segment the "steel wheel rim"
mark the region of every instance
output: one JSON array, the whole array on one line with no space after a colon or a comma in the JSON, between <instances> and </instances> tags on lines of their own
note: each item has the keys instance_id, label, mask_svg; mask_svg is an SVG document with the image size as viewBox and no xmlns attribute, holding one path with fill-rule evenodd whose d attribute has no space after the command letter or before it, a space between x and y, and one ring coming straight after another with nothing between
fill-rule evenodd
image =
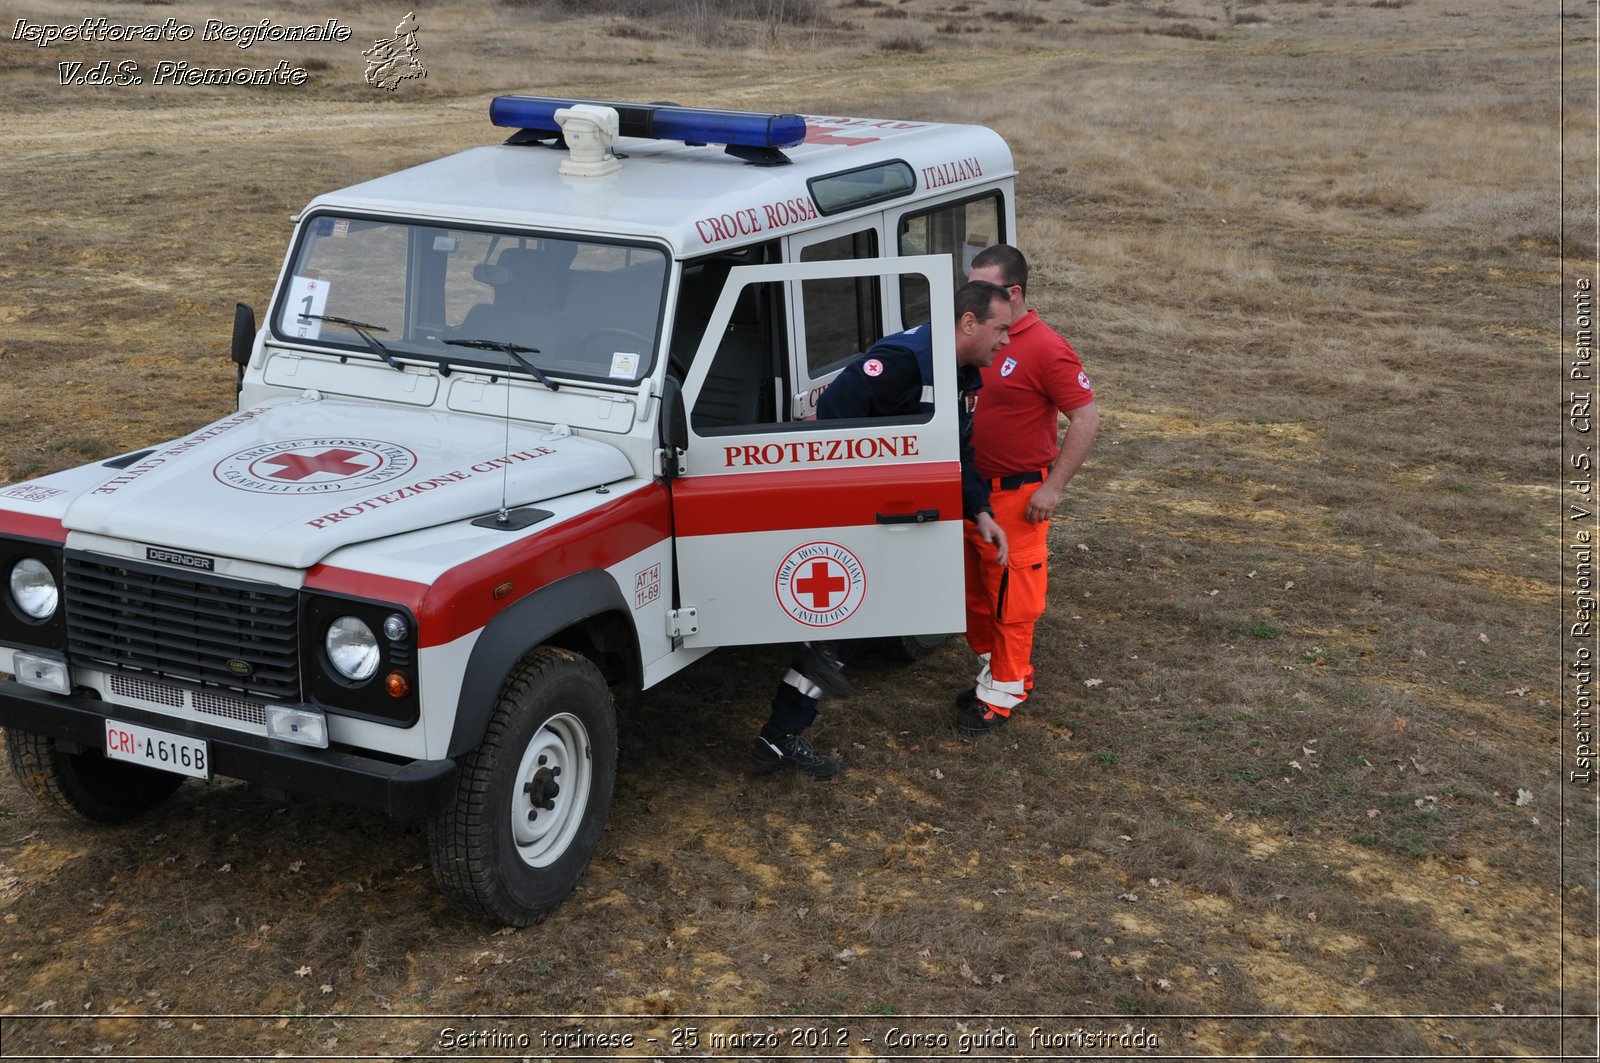
<instances>
[{"instance_id":1,"label":"steel wheel rim","mask_svg":"<svg viewBox=\"0 0 1600 1063\"><path fill-rule=\"evenodd\" d=\"M548 719L531 738L518 766L511 798L511 834L518 857L530 867L540 868L550 865L564 853L581 826L593 784L588 731L577 717L564 712Z\"/></svg>"}]
</instances>

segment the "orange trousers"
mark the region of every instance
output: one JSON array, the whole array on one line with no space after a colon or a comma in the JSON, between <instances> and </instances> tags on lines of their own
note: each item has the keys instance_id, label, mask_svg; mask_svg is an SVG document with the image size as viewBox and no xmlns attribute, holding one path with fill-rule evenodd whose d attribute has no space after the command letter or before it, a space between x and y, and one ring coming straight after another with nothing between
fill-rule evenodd
<instances>
[{"instance_id":1,"label":"orange trousers","mask_svg":"<svg viewBox=\"0 0 1600 1063\"><path fill-rule=\"evenodd\" d=\"M1033 524L1025 518L1026 505L1039 484L1029 484L1011 491L993 490L991 500L995 519L1008 536L1008 562L1003 566L996 563L997 549L980 538L973 523L965 524L965 577L966 633L969 646L985 662L975 684L978 698L1003 715L1025 700L1033 684L1034 671L1031 661L1035 625L1045 606L1048 571L1048 521Z\"/></svg>"}]
</instances>

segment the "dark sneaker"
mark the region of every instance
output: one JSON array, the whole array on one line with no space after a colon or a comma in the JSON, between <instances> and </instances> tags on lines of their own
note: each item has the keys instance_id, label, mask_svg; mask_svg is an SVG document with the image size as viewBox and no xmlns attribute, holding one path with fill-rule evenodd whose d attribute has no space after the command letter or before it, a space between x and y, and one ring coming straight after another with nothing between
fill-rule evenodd
<instances>
[{"instance_id":1,"label":"dark sneaker","mask_svg":"<svg viewBox=\"0 0 1600 1063\"><path fill-rule=\"evenodd\" d=\"M990 706L980 700L975 699L958 713L956 726L959 733L966 736L978 737L990 734L1004 724L1009 717L996 711Z\"/></svg>"},{"instance_id":2,"label":"dark sneaker","mask_svg":"<svg viewBox=\"0 0 1600 1063\"><path fill-rule=\"evenodd\" d=\"M795 669L818 686L826 693L838 698L849 698L853 691L843 672L843 663L820 643L805 643L794 663Z\"/></svg>"},{"instance_id":3,"label":"dark sneaker","mask_svg":"<svg viewBox=\"0 0 1600 1063\"><path fill-rule=\"evenodd\" d=\"M840 758L819 754L803 735L788 735L771 742L763 737L757 737L752 752L752 768L759 773L771 773L786 765L794 767L802 773L819 780L831 778L839 772L841 765Z\"/></svg>"}]
</instances>

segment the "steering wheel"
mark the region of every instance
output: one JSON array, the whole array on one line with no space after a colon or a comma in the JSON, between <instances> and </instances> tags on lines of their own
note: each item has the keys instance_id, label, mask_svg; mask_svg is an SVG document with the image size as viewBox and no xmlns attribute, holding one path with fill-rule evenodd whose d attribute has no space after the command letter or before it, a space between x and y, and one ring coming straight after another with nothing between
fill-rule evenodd
<instances>
[{"instance_id":1,"label":"steering wheel","mask_svg":"<svg viewBox=\"0 0 1600 1063\"><path fill-rule=\"evenodd\" d=\"M597 330L584 336L577 345L575 355L580 362L604 366L608 372L614 353L634 353L643 361L648 358L652 346L650 340L638 332L623 328L609 327Z\"/></svg>"}]
</instances>

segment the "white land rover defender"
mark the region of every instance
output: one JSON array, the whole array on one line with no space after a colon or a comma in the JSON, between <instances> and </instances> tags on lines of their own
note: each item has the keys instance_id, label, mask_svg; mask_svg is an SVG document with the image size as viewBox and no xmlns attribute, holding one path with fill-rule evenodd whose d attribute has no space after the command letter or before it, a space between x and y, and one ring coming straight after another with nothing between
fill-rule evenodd
<instances>
[{"instance_id":1,"label":"white land rover defender","mask_svg":"<svg viewBox=\"0 0 1600 1063\"><path fill-rule=\"evenodd\" d=\"M164 800L187 778L242 778L275 795L315 795L429 821L433 864L443 890L462 906L505 923L532 923L570 892L595 850L610 806L617 748L614 700L649 688L718 646L880 636L929 636L962 628L961 529L951 295L973 253L1014 231L1013 158L999 135L979 127L505 96L493 101L491 121L515 131L504 144L478 148L317 197L301 213L264 328L241 303L234 326L239 411L184 437L110 460L0 488L0 673L0 718L13 771L35 797L92 823L124 822ZM817 421L816 399L834 373L879 336L931 319L935 330L935 413L883 420Z\"/></svg>"}]
</instances>

